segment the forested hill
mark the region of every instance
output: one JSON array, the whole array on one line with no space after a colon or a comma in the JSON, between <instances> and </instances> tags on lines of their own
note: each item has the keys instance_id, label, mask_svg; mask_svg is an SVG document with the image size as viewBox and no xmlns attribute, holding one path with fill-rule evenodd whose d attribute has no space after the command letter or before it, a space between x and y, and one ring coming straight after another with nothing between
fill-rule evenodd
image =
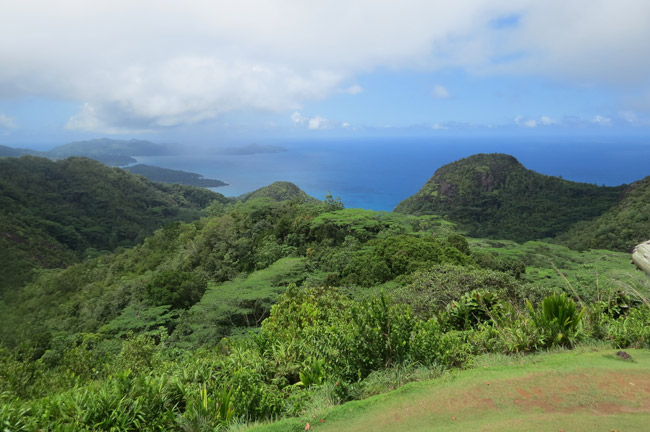
<instances>
[{"instance_id":1,"label":"forested hill","mask_svg":"<svg viewBox=\"0 0 650 432\"><path fill-rule=\"evenodd\" d=\"M268 198L274 201L296 200L301 202L314 203L320 202L318 200L308 195L293 183L284 181L278 181L269 185L240 196L239 199L245 202L252 199L264 198Z\"/></svg>"},{"instance_id":2,"label":"forested hill","mask_svg":"<svg viewBox=\"0 0 650 432\"><path fill-rule=\"evenodd\" d=\"M637 244L650 239L650 176L633 183L625 190L619 203L601 216L594 220L578 224L564 234L559 237L560 242L575 249L606 249L624 251L630 251Z\"/></svg>"},{"instance_id":3,"label":"forested hill","mask_svg":"<svg viewBox=\"0 0 650 432\"><path fill-rule=\"evenodd\" d=\"M24 156L20 158L0 158L0 255L4 268L0 275L0 293L10 287L18 286L28 280L33 269L62 267L101 250L112 250L119 246L129 247L138 243L158 228L176 220L193 220L200 216L202 210L214 200L229 201L223 195L199 188L155 183L117 168L111 168L90 159L76 157L54 162L41 157Z\"/></svg>"},{"instance_id":4,"label":"forested hill","mask_svg":"<svg viewBox=\"0 0 650 432\"><path fill-rule=\"evenodd\" d=\"M14 148L2 145L0 145L0 157L19 157L25 155L38 155L39 153L38 151L20 148Z\"/></svg>"},{"instance_id":5,"label":"forested hill","mask_svg":"<svg viewBox=\"0 0 650 432\"><path fill-rule=\"evenodd\" d=\"M167 154L169 150L167 147L147 141L134 139L128 140L117 140L104 138L85 141L73 142L55 147L47 151L39 151L27 149L15 148L4 146L0 146L0 157L5 156L16 157L27 155L40 156L55 160L63 159L74 156L88 157L110 166L122 166L137 162L132 156L150 156Z\"/></svg>"},{"instance_id":6,"label":"forested hill","mask_svg":"<svg viewBox=\"0 0 650 432\"><path fill-rule=\"evenodd\" d=\"M105 164L115 166L120 166L136 162L133 156L151 156L164 154L168 151L164 146L147 141L134 139L128 140L116 140L105 138L93 140L74 142L58 146L44 153L42 155L53 160L62 159L73 156L81 156L91 158L99 161Z\"/></svg>"},{"instance_id":7,"label":"forested hill","mask_svg":"<svg viewBox=\"0 0 650 432\"><path fill-rule=\"evenodd\" d=\"M144 176L152 181L176 184L181 184L202 187L216 187L227 186L228 184L220 180L203 178L201 174L152 166L143 164L136 165L122 168L132 173Z\"/></svg>"},{"instance_id":8,"label":"forested hill","mask_svg":"<svg viewBox=\"0 0 650 432\"><path fill-rule=\"evenodd\" d=\"M446 165L438 169L430 180L414 195L403 201L395 208L396 212L419 215L428 214L442 215L457 223L472 236L508 239L520 241L553 237L568 230L575 223L596 218L617 204L624 186L606 187L568 181L560 178L541 174L527 169L513 156L502 154L477 154Z\"/></svg>"}]
</instances>

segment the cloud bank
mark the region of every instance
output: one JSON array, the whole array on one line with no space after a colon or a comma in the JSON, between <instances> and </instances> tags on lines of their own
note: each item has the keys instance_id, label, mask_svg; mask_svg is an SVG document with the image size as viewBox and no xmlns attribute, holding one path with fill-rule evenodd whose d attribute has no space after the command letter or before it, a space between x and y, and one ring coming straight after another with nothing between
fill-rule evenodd
<instances>
[{"instance_id":1,"label":"cloud bank","mask_svg":"<svg viewBox=\"0 0 650 432\"><path fill-rule=\"evenodd\" d=\"M444 68L461 68L476 74L537 75L571 86L608 86L618 89L642 88L645 95L650 94L650 2L643 0L546 0L467 0L460 2L421 0L388 1L362 0L353 2L338 0L318 3L283 0L189 0L184 2L103 0L24 1L4 4L0 22L5 37L0 38L0 99L33 96L80 102L84 108L67 123L68 129L110 132L153 130L202 122L232 111L252 109L275 112L296 111L307 101L320 100L343 89L353 95L364 90L354 82L356 76L378 69L432 71ZM321 129L326 121L311 119L307 124ZM436 97L450 96L444 87L433 91Z\"/></svg>"}]
</instances>

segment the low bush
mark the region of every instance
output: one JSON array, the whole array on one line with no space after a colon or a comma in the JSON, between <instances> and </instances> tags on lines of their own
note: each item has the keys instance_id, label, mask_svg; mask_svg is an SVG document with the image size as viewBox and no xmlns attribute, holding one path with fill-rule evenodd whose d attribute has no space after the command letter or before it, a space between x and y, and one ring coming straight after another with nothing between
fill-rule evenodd
<instances>
[{"instance_id":1,"label":"low bush","mask_svg":"<svg viewBox=\"0 0 650 432\"><path fill-rule=\"evenodd\" d=\"M621 317L617 320L611 322L608 335L611 339L614 347L619 348L633 347L634 348L650 348L650 308L645 305L639 308L631 310L627 316Z\"/></svg>"},{"instance_id":2,"label":"low bush","mask_svg":"<svg viewBox=\"0 0 650 432\"><path fill-rule=\"evenodd\" d=\"M528 300L527 305L531 318L537 329L541 332L544 337L542 345L546 347L561 345L562 346L571 346L578 340L580 333L581 320L586 308L578 312L575 302L567 297L566 293L559 295L555 295L545 298L536 311Z\"/></svg>"}]
</instances>

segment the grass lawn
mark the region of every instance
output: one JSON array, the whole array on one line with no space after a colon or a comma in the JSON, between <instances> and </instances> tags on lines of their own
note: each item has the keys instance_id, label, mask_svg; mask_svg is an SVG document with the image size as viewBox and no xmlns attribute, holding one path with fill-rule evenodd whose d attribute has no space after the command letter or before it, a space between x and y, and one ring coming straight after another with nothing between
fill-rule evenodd
<instances>
[{"instance_id":1,"label":"grass lawn","mask_svg":"<svg viewBox=\"0 0 650 432\"><path fill-rule=\"evenodd\" d=\"M410 384L392 392L349 403L333 408L319 418L290 419L249 429L256 432L287 431L303 431L308 421L311 430L320 431L539 431L650 431L650 350L625 350L632 356L627 361L617 357L614 349L586 347L571 351L510 358L501 356L481 358L474 369L453 372L435 380Z\"/></svg>"}]
</instances>

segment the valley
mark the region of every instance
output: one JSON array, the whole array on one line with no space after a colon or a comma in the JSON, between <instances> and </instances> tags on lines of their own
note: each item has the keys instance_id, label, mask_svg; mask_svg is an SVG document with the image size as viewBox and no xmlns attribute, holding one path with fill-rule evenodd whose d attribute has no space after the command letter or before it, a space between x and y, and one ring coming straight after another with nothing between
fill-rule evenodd
<instances>
[{"instance_id":1,"label":"valley","mask_svg":"<svg viewBox=\"0 0 650 432\"><path fill-rule=\"evenodd\" d=\"M627 187L607 187L575 183L527 170L515 158L502 154L478 154L440 168L421 190L390 212L349 208L330 194L318 201L290 182L279 182L233 199L196 187L155 183L121 169L78 157L54 162L34 156L0 159L3 259L10 264L2 270L0 352L0 419L8 430L163 430L197 430L254 427L272 420L289 417L274 430L298 430L312 421L314 429L365 430L374 409L392 412L372 397L418 380L410 389L444 385L447 374L468 374L470 386L488 379L474 369L488 358L505 376L489 378L493 383L516 379L512 363L532 354L566 350L563 359L573 351L608 370L603 360L622 348L641 360L650 346L649 278L631 264L629 247L649 229L645 214L647 183L644 179ZM544 427L548 422L517 409L508 418ZM584 390L597 406L610 400L612 393L591 388ZM633 424L641 417L628 417L622 407L610 423ZM466 427L464 410L451 408L439 415L458 417L458 427ZM499 406L518 405L512 397L494 389ZM383 396L391 407L400 405L400 392ZM585 424L580 409L562 421ZM434 420L417 415L409 431ZM613 237L598 234L617 229L626 234ZM495 420L489 417L472 419L474 425ZM538 373L534 361L524 373Z\"/></svg>"}]
</instances>

